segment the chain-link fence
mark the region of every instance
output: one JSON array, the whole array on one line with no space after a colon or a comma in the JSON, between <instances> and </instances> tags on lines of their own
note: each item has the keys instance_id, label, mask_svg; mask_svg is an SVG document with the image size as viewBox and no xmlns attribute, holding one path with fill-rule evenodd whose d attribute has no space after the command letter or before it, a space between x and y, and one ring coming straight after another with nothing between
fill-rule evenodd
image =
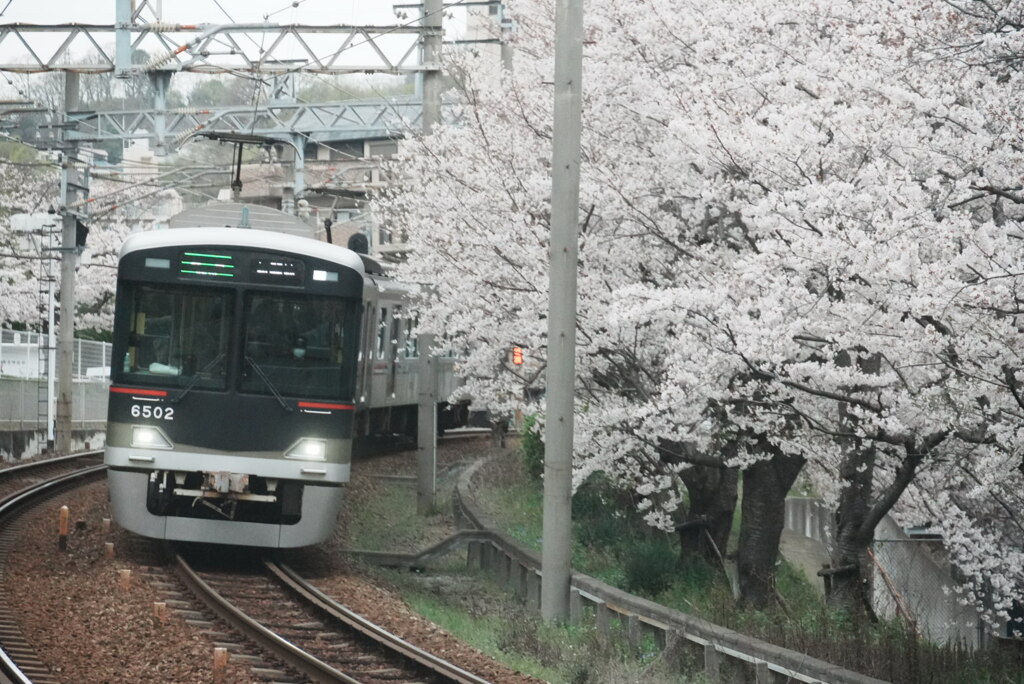
<instances>
[{"instance_id":1,"label":"chain-link fence","mask_svg":"<svg viewBox=\"0 0 1024 684\"><path fill-rule=\"evenodd\" d=\"M48 389L46 351L39 346L47 344L46 336L37 333L0 329L0 431L13 431L42 429L46 427ZM74 427L82 429L102 429L105 424L111 356L111 344L103 342L75 339L73 352L72 420Z\"/></svg>"},{"instance_id":2,"label":"chain-link fence","mask_svg":"<svg viewBox=\"0 0 1024 684\"><path fill-rule=\"evenodd\" d=\"M40 344L46 345L46 337L38 333L0 329L0 376L27 378L38 378L46 376L46 369L41 367L46 353L41 353ZM73 374L76 379L94 379L101 380L108 377L111 360L111 343L79 339L75 339L73 354Z\"/></svg>"}]
</instances>

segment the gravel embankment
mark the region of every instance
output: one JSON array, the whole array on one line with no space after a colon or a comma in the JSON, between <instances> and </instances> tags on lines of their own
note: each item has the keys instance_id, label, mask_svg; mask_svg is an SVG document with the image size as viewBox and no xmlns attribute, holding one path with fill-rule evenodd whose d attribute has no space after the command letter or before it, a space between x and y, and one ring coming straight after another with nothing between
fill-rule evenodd
<instances>
[{"instance_id":1,"label":"gravel embankment","mask_svg":"<svg viewBox=\"0 0 1024 684\"><path fill-rule=\"evenodd\" d=\"M21 630L64 684L110 684L148 682L212 682L213 641L174 613L164 623L154 618L153 603L161 599L128 552L133 536L115 527L108 533L103 532L102 519L110 516L105 483L100 482L59 497L22 520L18 552L6 559L6 576L11 585L11 604L22 616ZM540 681L504 667L411 612L400 597L372 582L356 568L347 566L339 552L347 540L344 523L335 539L307 553L318 569L316 582L322 589L395 634L497 684L514 684ZM370 458L354 465L348 506L356 506L375 494L380 475L412 475L415 471L415 453ZM410 552L439 541L455 531L451 514L439 514L412 537L407 536L391 551ZM441 473L486 451L483 441L445 447L438 462ZM57 529L58 509L65 504L71 509L72 530L67 552L58 551ZM246 667L230 663L224 682L258 681ZM129 590L120 589L119 570L133 569L133 578ZM117 557L110 559L105 556L105 542L114 542ZM382 534L388 534L389 520L381 519Z\"/></svg>"}]
</instances>

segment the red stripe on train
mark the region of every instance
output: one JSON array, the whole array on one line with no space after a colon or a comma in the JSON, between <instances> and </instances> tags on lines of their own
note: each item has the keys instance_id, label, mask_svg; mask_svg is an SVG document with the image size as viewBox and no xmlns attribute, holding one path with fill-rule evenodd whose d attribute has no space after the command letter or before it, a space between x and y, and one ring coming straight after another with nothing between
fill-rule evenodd
<instances>
[{"instance_id":1,"label":"red stripe on train","mask_svg":"<svg viewBox=\"0 0 1024 684\"><path fill-rule=\"evenodd\" d=\"M153 396L166 397L169 393L164 390L141 389L120 387L109 387L110 391L116 393L130 394L144 396Z\"/></svg>"},{"instance_id":2,"label":"red stripe on train","mask_svg":"<svg viewBox=\"0 0 1024 684\"><path fill-rule=\"evenodd\" d=\"M354 410L355 406L352 404L338 404L300 401L297 406L301 408L326 409L331 410Z\"/></svg>"}]
</instances>

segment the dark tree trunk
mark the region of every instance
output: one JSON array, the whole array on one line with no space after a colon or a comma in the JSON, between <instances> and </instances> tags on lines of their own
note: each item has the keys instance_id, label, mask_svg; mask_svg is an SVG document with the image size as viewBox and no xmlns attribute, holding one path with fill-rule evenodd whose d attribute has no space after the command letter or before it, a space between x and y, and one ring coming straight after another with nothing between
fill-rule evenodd
<instances>
[{"instance_id":1,"label":"dark tree trunk","mask_svg":"<svg viewBox=\"0 0 1024 684\"><path fill-rule=\"evenodd\" d=\"M852 612L865 611L872 616L872 600L870 560L866 552L873 539L874 526L865 526L872 500L872 485L876 453L873 448L860 447L849 450L841 463L840 476L843 486L835 515L836 540L831 559L831 568L826 570L827 601L831 606L845 609Z\"/></svg>"},{"instance_id":2,"label":"dark tree trunk","mask_svg":"<svg viewBox=\"0 0 1024 684\"><path fill-rule=\"evenodd\" d=\"M743 471L742 519L740 532L737 565L741 603L757 609L766 607L775 595L775 571L781 537L785 521L785 498L806 461L802 457L787 455L761 439L758 446L774 456L758 462Z\"/></svg>"},{"instance_id":3,"label":"dark tree trunk","mask_svg":"<svg viewBox=\"0 0 1024 684\"><path fill-rule=\"evenodd\" d=\"M684 522L677 527L680 543L680 558L684 563L695 558L700 558L718 567L726 552L736 506L738 479L738 471L734 468L723 468L695 465L680 472L680 476L688 490L689 504Z\"/></svg>"}]
</instances>

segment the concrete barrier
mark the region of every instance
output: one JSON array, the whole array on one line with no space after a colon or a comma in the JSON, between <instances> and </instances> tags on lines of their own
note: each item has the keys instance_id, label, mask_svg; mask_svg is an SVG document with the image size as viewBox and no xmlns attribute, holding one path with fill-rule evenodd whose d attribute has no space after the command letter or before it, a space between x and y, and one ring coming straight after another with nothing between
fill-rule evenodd
<instances>
[{"instance_id":1,"label":"concrete barrier","mask_svg":"<svg viewBox=\"0 0 1024 684\"><path fill-rule=\"evenodd\" d=\"M570 619L578 622L591 621L600 638L610 639L620 635L630 643L638 643L644 634L651 634L656 644L663 649L673 648L676 654L689 653L712 682L754 682L766 684L792 681L837 684L881 684L881 680L841 668L798 652L776 646L630 594L582 573L573 572L571 576ZM484 535L468 541L467 562L473 563L480 559L482 568L496 576L499 582L508 583L510 567L527 567L527 581L536 583L533 591L526 589L526 596L537 596L537 604L527 604L539 609L539 584L542 573L540 558L536 553L519 547L512 539L498 531L497 525L479 510L470 496L472 479L484 463L479 461L461 475L456 493L457 507L462 519L475 528L467 534ZM827 518L808 505L804 526L822 531Z\"/></svg>"}]
</instances>

